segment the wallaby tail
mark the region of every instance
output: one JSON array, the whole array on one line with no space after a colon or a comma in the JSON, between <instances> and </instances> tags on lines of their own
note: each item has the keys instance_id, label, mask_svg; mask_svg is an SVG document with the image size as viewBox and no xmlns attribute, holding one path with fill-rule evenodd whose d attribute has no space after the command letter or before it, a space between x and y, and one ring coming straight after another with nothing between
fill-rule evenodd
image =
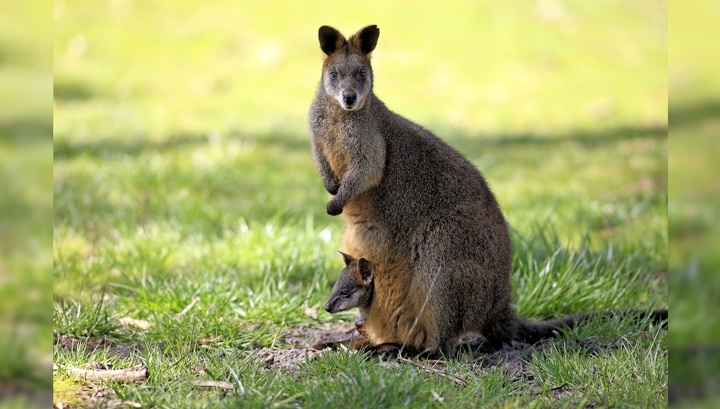
<instances>
[{"instance_id":1,"label":"wallaby tail","mask_svg":"<svg viewBox=\"0 0 720 409\"><path fill-rule=\"evenodd\" d=\"M619 317L632 317L637 323L646 319L653 324L662 324L662 328L667 328L668 316L668 309L662 309L649 312L641 311L610 311L578 314L570 316L552 319L541 322L532 322L520 319L516 339L518 341L534 344L544 339L552 338L558 335L558 330L571 329L582 323L599 316L610 318Z\"/></svg>"}]
</instances>

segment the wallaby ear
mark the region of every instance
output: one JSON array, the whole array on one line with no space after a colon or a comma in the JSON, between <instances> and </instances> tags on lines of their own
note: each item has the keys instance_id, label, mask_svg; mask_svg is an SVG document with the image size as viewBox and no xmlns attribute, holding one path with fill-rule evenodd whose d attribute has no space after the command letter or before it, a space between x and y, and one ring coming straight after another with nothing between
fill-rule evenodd
<instances>
[{"instance_id":1,"label":"wallaby ear","mask_svg":"<svg viewBox=\"0 0 720 409\"><path fill-rule=\"evenodd\" d=\"M376 46L379 37L380 31L377 25L370 25L361 29L357 33L350 37L350 41L352 45L358 49L364 54L368 54L372 52Z\"/></svg>"},{"instance_id":2,"label":"wallaby ear","mask_svg":"<svg viewBox=\"0 0 720 409\"><path fill-rule=\"evenodd\" d=\"M329 26L324 25L319 28L318 34L320 46L321 50L328 56L336 51L340 48L346 43L346 39L339 31L334 28Z\"/></svg>"},{"instance_id":3,"label":"wallaby ear","mask_svg":"<svg viewBox=\"0 0 720 409\"><path fill-rule=\"evenodd\" d=\"M374 273L374 266L370 261L365 258L361 257L358 261L357 271L359 271L360 275L360 280L364 285L368 285L372 282Z\"/></svg>"},{"instance_id":4,"label":"wallaby ear","mask_svg":"<svg viewBox=\"0 0 720 409\"><path fill-rule=\"evenodd\" d=\"M337 251L338 253L342 255L344 262L346 266L347 267L351 262L355 260L356 259L347 254L340 251Z\"/></svg>"}]
</instances>

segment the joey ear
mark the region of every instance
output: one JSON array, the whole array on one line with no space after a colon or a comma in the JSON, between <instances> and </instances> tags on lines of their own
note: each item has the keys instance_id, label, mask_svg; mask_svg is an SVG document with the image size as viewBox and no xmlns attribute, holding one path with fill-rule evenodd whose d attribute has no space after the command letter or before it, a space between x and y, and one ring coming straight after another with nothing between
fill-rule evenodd
<instances>
[{"instance_id":1,"label":"joey ear","mask_svg":"<svg viewBox=\"0 0 720 409\"><path fill-rule=\"evenodd\" d=\"M336 251L341 255L342 255L344 262L346 266L347 267L351 262L355 260L356 259L347 254L340 251Z\"/></svg>"},{"instance_id":2,"label":"joey ear","mask_svg":"<svg viewBox=\"0 0 720 409\"><path fill-rule=\"evenodd\" d=\"M374 266L370 261L365 258L361 257L358 261L358 266L357 271L359 271L360 279L359 281L363 283L364 285L368 285L372 282L374 274Z\"/></svg>"},{"instance_id":3,"label":"joey ear","mask_svg":"<svg viewBox=\"0 0 720 409\"><path fill-rule=\"evenodd\" d=\"M376 46L379 37L380 31L377 25L370 25L365 27L360 30L350 38L351 44L358 49L364 54L368 54L372 52Z\"/></svg>"},{"instance_id":4,"label":"joey ear","mask_svg":"<svg viewBox=\"0 0 720 409\"><path fill-rule=\"evenodd\" d=\"M328 56L336 51L340 48L346 43L346 39L339 31L334 28L329 26L324 25L319 28L318 35L321 50Z\"/></svg>"}]
</instances>

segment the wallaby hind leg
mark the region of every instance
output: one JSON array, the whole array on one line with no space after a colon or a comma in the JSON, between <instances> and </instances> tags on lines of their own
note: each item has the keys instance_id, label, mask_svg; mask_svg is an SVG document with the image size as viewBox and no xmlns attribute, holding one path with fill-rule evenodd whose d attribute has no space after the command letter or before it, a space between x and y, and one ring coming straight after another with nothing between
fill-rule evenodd
<instances>
[{"instance_id":1,"label":"wallaby hind leg","mask_svg":"<svg viewBox=\"0 0 720 409\"><path fill-rule=\"evenodd\" d=\"M438 353L441 357L448 359L453 358L457 352L457 348L458 340L454 338L448 339L443 340L439 348Z\"/></svg>"},{"instance_id":2,"label":"wallaby hind leg","mask_svg":"<svg viewBox=\"0 0 720 409\"><path fill-rule=\"evenodd\" d=\"M413 287L411 293L416 295L417 315L426 335L421 346L428 353L441 355L449 359L456 352L458 335L464 326L463 318L465 305L463 299L467 292L473 292L474 288L466 286L461 277L464 271L471 267L458 251L456 239L462 231L457 220L451 217L440 220L430 221L422 234L418 236L412 250L413 266ZM457 294L460 290L464 294Z\"/></svg>"},{"instance_id":3,"label":"wallaby hind leg","mask_svg":"<svg viewBox=\"0 0 720 409\"><path fill-rule=\"evenodd\" d=\"M413 243L412 256L415 261L413 280L419 294L427 295L434 329L427 331L435 336L436 343L426 347L434 347L449 356L455 352L457 338L467 332L478 331L488 336L491 343L500 347L511 339L514 328L514 316L510 304L510 290L509 275L510 267L509 244L504 226L497 223L488 223L487 217L479 207L468 206L443 215L439 215L427 221Z\"/></svg>"}]
</instances>

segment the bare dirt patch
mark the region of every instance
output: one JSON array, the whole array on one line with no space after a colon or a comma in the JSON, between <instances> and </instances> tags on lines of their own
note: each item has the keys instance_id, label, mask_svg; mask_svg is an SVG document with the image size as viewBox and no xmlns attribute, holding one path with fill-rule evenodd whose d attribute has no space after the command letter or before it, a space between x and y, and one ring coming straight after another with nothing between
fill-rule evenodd
<instances>
[{"instance_id":1,"label":"bare dirt patch","mask_svg":"<svg viewBox=\"0 0 720 409\"><path fill-rule=\"evenodd\" d=\"M288 348L260 348L254 351L255 360L261 364L266 372L275 369L291 373L296 373L301 364L312 360L339 347L344 349L355 333L355 327L346 323L330 322L320 328L303 325L296 326L289 329L279 338L281 342L294 345Z\"/></svg>"},{"instance_id":2,"label":"bare dirt patch","mask_svg":"<svg viewBox=\"0 0 720 409\"><path fill-rule=\"evenodd\" d=\"M260 348L256 353L256 359L263 364L264 370L278 370L296 373L301 364L338 349L349 349L348 344L352 337L360 336L351 324L337 323L329 323L323 329L303 325L291 328L279 339L293 345L289 348L279 349ZM543 390L536 382L531 370L533 356L554 349L556 341L550 339L534 345L520 342L513 342L499 350L488 349L483 343L482 337L470 334L461 342L455 359L470 370L502 367L508 382L521 382L529 387L531 392L537 395L543 394ZM383 365L410 365L422 371L454 381L459 388L465 386L465 379L447 370L445 360L422 359L416 360L407 359L407 353L401 354L397 345L376 349L372 355L382 355L387 357L379 363ZM617 349L623 343L621 339L613 342L604 342L580 340L567 340L590 355L598 354L608 350ZM556 399L567 399L575 392L567 385L557 385L544 392Z\"/></svg>"},{"instance_id":3,"label":"bare dirt patch","mask_svg":"<svg viewBox=\"0 0 720 409\"><path fill-rule=\"evenodd\" d=\"M336 322L324 324L323 328L318 328L302 325L292 327L281 336L280 340L287 343L306 347L315 346L319 349L323 349L322 345L326 344L329 346L335 343L347 341L351 338L355 330L354 326L348 323Z\"/></svg>"},{"instance_id":4,"label":"bare dirt patch","mask_svg":"<svg viewBox=\"0 0 720 409\"><path fill-rule=\"evenodd\" d=\"M331 352L331 349L316 350L304 347L294 347L287 349L278 349L262 348L256 351L255 360L263 364L264 371L276 369L291 373L296 373L302 363L308 362L326 353Z\"/></svg>"}]
</instances>

